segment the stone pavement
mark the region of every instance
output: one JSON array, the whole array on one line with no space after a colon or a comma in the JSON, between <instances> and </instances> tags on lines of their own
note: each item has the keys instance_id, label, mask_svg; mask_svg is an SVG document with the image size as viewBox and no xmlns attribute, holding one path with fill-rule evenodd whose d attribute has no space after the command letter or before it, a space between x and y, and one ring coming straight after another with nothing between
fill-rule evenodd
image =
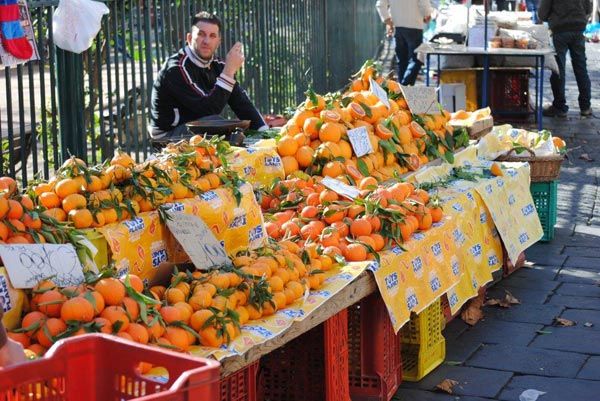
<instances>
[{"instance_id":1,"label":"stone pavement","mask_svg":"<svg viewBox=\"0 0 600 401\"><path fill-rule=\"evenodd\" d=\"M394 398L397 401L472 401L495 400L517 401L524 390L533 389L546 392L538 401L600 401L600 118L600 45L589 44L588 49L588 66L591 72L595 118L581 120L578 113L576 84L569 64L568 97L571 108L568 120L545 119L544 126L565 139L572 150L562 168L558 193L558 219L553 242L538 243L526 252L528 262L526 266L487 290L489 298L502 298L507 290L522 303L509 308L484 307L485 318L472 328L456 318L444 331L447 343L447 361L419 383L404 382ZM453 395L432 391L444 378L458 381ZM577 322L574 327L557 327L552 324L556 316ZM551 101L551 90L547 85L546 100ZM585 154L595 161L586 161L580 157Z\"/></svg>"}]
</instances>

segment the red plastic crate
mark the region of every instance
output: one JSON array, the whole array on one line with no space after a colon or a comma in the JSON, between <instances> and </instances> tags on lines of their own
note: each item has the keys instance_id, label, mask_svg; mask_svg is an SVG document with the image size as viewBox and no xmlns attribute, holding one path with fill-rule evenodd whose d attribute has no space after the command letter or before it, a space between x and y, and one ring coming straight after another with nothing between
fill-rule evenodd
<instances>
[{"instance_id":1,"label":"red plastic crate","mask_svg":"<svg viewBox=\"0 0 600 401\"><path fill-rule=\"evenodd\" d=\"M350 401L348 382L348 319L347 310L344 310L313 329L261 358L259 377L259 401Z\"/></svg>"},{"instance_id":2,"label":"red plastic crate","mask_svg":"<svg viewBox=\"0 0 600 401\"><path fill-rule=\"evenodd\" d=\"M107 401L111 400L162 401L219 401L219 363L212 360L196 358L155 347L139 345L111 336L100 334L91 334L59 341L48 352L44 358L4 369L0 368L0 401ZM141 361L163 367L168 371L169 377L164 380L156 379L141 375L137 368Z\"/></svg>"},{"instance_id":3,"label":"red plastic crate","mask_svg":"<svg viewBox=\"0 0 600 401\"><path fill-rule=\"evenodd\" d=\"M507 119L522 117L527 117L529 113L529 69L510 69L508 70L492 70L490 73L490 107L493 111L495 119Z\"/></svg>"},{"instance_id":4,"label":"red plastic crate","mask_svg":"<svg viewBox=\"0 0 600 401\"><path fill-rule=\"evenodd\" d=\"M221 390L220 401L256 401L257 399L256 387L257 375L259 364L259 360L226 377L221 379L220 386Z\"/></svg>"},{"instance_id":5,"label":"red plastic crate","mask_svg":"<svg viewBox=\"0 0 600 401\"><path fill-rule=\"evenodd\" d=\"M402 381L401 338L395 334L387 309L379 293L375 293L359 302L348 309L348 334L350 395L353 401L387 401L392 398Z\"/></svg>"}]
</instances>

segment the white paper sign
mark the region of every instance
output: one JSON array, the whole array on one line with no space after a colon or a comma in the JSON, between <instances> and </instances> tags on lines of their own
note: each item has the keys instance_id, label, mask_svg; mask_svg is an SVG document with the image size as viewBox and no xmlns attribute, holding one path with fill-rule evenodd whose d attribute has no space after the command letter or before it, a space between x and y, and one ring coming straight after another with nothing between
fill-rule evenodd
<instances>
[{"instance_id":1,"label":"white paper sign","mask_svg":"<svg viewBox=\"0 0 600 401\"><path fill-rule=\"evenodd\" d=\"M356 157L361 157L367 154L373 153L373 150L366 127L361 127L353 129L347 131L347 134L353 149Z\"/></svg>"},{"instance_id":2,"label":"white paper sign","mask_svg":"<svg viewBox=\"0 0 600 401\"><path fill-rule=\"evenodd\" d=\"M344 196L351 199L354 199L359 196L360 190L353 186L348 185L336 179L329 177L324 177L321 181L322 184L340 195Z\"/></svg>"},{"instance_id":3,"label":"white paper sign","mask_svg":"<svg viewBox=\"0 0 600 401\"><path fill-rule=\"evenodd\" d=\"M437 98L437 93L436 88L424 86L405 86L401 85L401 90L410 110L414 114L440 114L438 107L436 106Z\"/></svg>"},{"instance_id":4,"label":"white paper sign","mask_svg":"<svg viewBox=\"0 0 600 401\"><path fill-rule=\"evenodd\" d=\"M198 216L182 213L169 213L170 219L167 219L166 223L169 229L185 251L196 268L202 270L207 270L217 266L227 265L231 263L221 243L217 240L212 232Z\"/></svg>"},{"instance_id":5,"label":"white paper sign","mask_svg":"<svg viewBox=\"0 0 600 401\"><path fill-rule=\"evenodd\" d=\"M0 255L8 273L11 282L14 288L32 288L41 281L50 278L57 286L62 287L81 284L84 280L83 267L72 244L30 244L25 245L0 245Z\"/></svg>"},{"instance_id":6,"label":"white paper sign","mask_svg":"<svg viewBox=\"0 0 600 401\"><path fill-rule=\"evenodd\" d=\"M379 99L389 110L390 106L389 100L387 94L387 93L376 81L371 78L369 78L370 82L370 88L372 93L379 98Z\"/></svg>"}]
</instances>

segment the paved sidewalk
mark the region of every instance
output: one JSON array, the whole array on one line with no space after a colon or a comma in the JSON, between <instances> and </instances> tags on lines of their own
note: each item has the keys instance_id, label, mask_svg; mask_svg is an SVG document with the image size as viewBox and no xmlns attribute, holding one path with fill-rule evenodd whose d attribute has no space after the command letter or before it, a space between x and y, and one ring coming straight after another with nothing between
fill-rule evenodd
<instances>
[{"instance_id":1,"label":"paved sidewalk","mask_svg":"<svg viewBox=\"0 0 600 401\"><path fill-rule=\"evenodd\" d=\"M485 319L472 328L457 318L444 331L447 342L447 357L445 363L419 383L403 383L394 400L409 401L472 401L495 400L517 401L524 390L533 389L546 392L538 401L600 401L600 118L600 45L588 45L588 65L591 71L593 94L593 105L597 118L580 120L576 99L578 94L570 63L567 94L571 108L568 120L545 119L544 126L565 139L572 150L561 171L558 202L558 221L553 242L539 243L527 251L528 266L521 269L488 290L488 298L503 298L506 290L520 300L521 304L508 309L484 307ZM435 386L445 379L452 379L459 382L454 388L454 395L434 392ZM574 327L557 327L552 324L555 316L577 322ZM595 161L586 161L580 157L585 154ZM552 100L549 84L546 99Z\"/></svg>"}]
</instances>

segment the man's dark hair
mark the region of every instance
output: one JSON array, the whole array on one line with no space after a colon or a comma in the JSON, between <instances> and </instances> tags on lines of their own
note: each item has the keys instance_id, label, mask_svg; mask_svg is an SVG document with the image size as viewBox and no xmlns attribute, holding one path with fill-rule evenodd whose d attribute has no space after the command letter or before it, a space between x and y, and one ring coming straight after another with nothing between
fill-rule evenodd
<instances>
[{"instance_id":1,"label":"man's dark hair","mask_svg":"<svg viewBox=\"0 0 600 401\"><path fill-rule=\"evenodd\" d=\"M222 23L220 19L214 14L205 11L201 11L194 15L192 19L191 28L195 26L200 22L204 22L216 25L219 29L219 33L223 32L222 31Z\"/></svg>"}]
</instances>

